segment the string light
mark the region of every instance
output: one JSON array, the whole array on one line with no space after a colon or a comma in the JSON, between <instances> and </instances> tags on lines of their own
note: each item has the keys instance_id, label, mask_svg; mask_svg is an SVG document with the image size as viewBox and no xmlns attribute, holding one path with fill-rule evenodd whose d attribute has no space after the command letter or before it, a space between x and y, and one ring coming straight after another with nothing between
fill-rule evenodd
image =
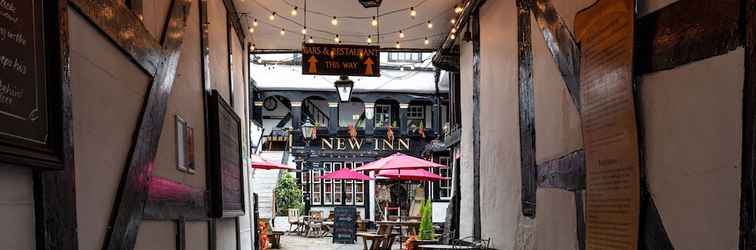
<instances>
[{"instance_id":1,"label":"string light","mask_svg":"<svg viewBox=\"0 0 756 250\"><path fill-rule=\"evenodd\" d=\"M336 34L334 40L337 44L338 43L340 42L340 38L338 34Z\"/></svg>"},{"instance_id":2,"label":"string light","mask_svg":"<svg viewBox=\"0 0 756 250\"><path fill-rule=\"evenodd\" d=\"M371 35L368 35L366 42L367 40L367 44L371 44L372 42L372 40Z\"/></svg>"},{"instance_id":3,"label":"string light","mask_svg":"<svg viewBox=\"0 0 756 250\"><path fill-rule=\"evenodd\" d=\"M280 32L281 37L282 36L285 35L286 32L285 29L282 28Z\"/></svg>"},{"instance_id":4,"label":"string light","mask_svg":"<svg viewBox=\"0 0 756 250\"><path fill-rule=\"evenodd\" d=\"M333 16L332 21L331 19L331 24L335 26L336 25L338 25L338 20L336 16Z\"/></svg>"},{"instance_id":5,"label":"string light","mask_svg":"<svg viewBox=\"0 0 756 250\"><path fill-rule=\"evenodd\" d=\"M457 30L455 30L457 29L453 27L451 30L451 33L456 33Z\"/></svg>"},{"instance_id":6,"label":"string light","mask_svg":"<svg viewBox=\"0 0 756 250\"><path fill-rule=\"evenodd\" d=\"M294 6L291 12L292 17L293 16L297 16L298 12L297 9L298 11L298 7L296 6Z\"/></svg>"},{"instance_id":7,"label":"string light","mask_svg":"<svg viewBox=\"0 0 756 250\"><path fill-rule=\"evenodd\" d=\"M462 6L462 5L457 5L454 10L455 13L460 13L464 10Z\"/></svg>"},{"instance_id":8,"label":"string light","mask_svg":"<svg viewBox=\"0 0 756 250\"><path fill-rule=\"evenodd\" d=\"M429 41L427 37L425 37L424 42L425 45L428 45L429 43Z\"/></svg>"},{"instance_id":9,"label":"string light","mask_svg":"<svg viewBox=\"0 0 756 250\"><path fill-rule=\"evenodd\" d=\"M250 49L249 47L250 51L254 51L256 48L255 44L250 45Z\"/></svg>"},{"instance_id":10,"label":"string light","mask_svg":"<svg viewBox=\"0 0 756 250\"><path fill-rule=\"evenodd\" d=\"M308 43L314 43L314 41L312 36L310 36L308 40Z\"/></svg>"},{"instance_id":11,"label":"string light","mask_svg":"<svg viewBox=\"0 0 756 250\"><path fill-rule=\"evenodd\" d=\"M414 7L410 7L410 16L415 17L417 13Z\"/></svg>"},{"instance_id":12,"label":"string light","mask_svg":"<svg viewBox=\"0 0 756 250\"><path fill-rule=\"evenodd\" d=\"M451 34L450 37L451 40L454 40L456 38L455 34Z\"/></svg>"},{"instance_id":13,"label":"string light","mask_svg":"<svg viewBox=\"0 0 756 250\"><path fill-rule=\"evenodd\" d=\"M430 29L434 28L433 27L433 25L431 21L429 19L427 22L427 27Z\"/></svg>"},{"instance_id":14,"label":"string light","mask_svg":"<svg viewBox=\"0 0 756 250\"><path fill-rule=\"evenodd\" d=\"M395 45L395 46L397 49L401 48L400 42L398 40Z\"/></svg>"},{"instance_id":15,"label":"string light","mask_svg":"<svg viewBox=\"0 0 756 250\"><path fill-rule=\"evenodd\" d=\"M450 21L451 24L455 24L456 23L456 19L452 18Z\"/></svg>"},{"instance_id":16,"label":"string light","mask_svg":"<svg viewBox=\"0 0 756 250\"><path fill-rule=\"evenodd\" d=\"M399 31L399 36L400 38L404 38L405 36L402 30Z\"/></svg>"},{"instance_id":17,"label":"string light","mask_svg":"<svg viewBox=\"0 0 756 250\"><path fill-rule=\"evenodd\" d=\"M414 65L410 65L410 70L414 70L415 68L415 66Z\"/></svg>"},{"instance_id":18,"label":"string light","mask_svg":"<svg viewBox=\"0 0 756 250\"><path fill-rule=\"evenodd\" d=\"M253 26L256 27L258 26L258 22L256 18L253 20Z\"/></svg>"},{"instance_id":19,"label":"string light","mask_svg":"<svg viewBox=\"0 0 756 250\"><path fill-rule=\"evenodd\" d=\"M307 34L307 29L308 28L304 27L303 28L301 31L302 34Z\"/></svg>"},{"instance_id":20,"label":"string light","mask_svg":"<svg viewBox=\"0 0 756 250\"><path fill-rule=\"evenodd\" d=\"M377 17L375 16L372 17L371 25L373 26L377 26L378 24Z\"/></svg>"},{"instance_id":21,"label":"string light","mask_svg":"<svg viewBox=\"0 0 756 250\"><path fill-rule=\"evenodd\" d=\"M254 33L255 31L254 27L249 27L249 29L248 29L250 33Z\"/></svg>"},{"instance_id":22,"label":"string light","mask_svg":"<svg viewBox=\"0 0 756 250\"><path fill-rule=\"evenodd\" d=\"M269 16L269 20L274 21L276 17L276 12L271 12L273 13Z\"/></svg>"}]
</instances>

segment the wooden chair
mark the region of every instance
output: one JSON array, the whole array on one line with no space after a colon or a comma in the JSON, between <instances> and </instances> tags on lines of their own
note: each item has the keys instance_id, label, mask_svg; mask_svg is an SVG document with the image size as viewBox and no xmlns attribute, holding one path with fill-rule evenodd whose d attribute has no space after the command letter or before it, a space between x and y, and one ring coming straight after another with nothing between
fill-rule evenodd
<instances>
[{"instance_id":1,"label":"wooden chair","mask_svg":"<svg viewBox=\"0 0 756 250\"><path fill-rule=\"evenodd\" d=\"M316 231L315 237L321 237L325 234L324 231L323 219L322 215L322 211L311 211L310 219L309 219L307 227L307 232L304 237L309 237L311 233L315 233Z\"/></svg>"},{"instance_id":2,"label":"wooden chair","mask_svg":"<svg viewBox=\"0 0 756 250\"><path fill-rule=\"evenodd\" d=\"M291 232L297 232L301 229L302 225L302 223L299 219L299 210L297 209L288 209L288 222L290 226L288 231L291 233ZM292 231L292 227L294 227L294 230Z\"/></svg>"},{"instance_id":3,"label":"wooden chair","mask_svg":"<svg viewBox=\"0 0 756 250\"><path fill-rule=\"evenodd\" d=\"M392 232L392 226L388 225L380 225L378 231L374 233L361 232L357 233L357 236L363 238L364 250L390 250L395 240L395 236ZM370 246L368 249L368 244Z\"/></svg>"}]
</instances>

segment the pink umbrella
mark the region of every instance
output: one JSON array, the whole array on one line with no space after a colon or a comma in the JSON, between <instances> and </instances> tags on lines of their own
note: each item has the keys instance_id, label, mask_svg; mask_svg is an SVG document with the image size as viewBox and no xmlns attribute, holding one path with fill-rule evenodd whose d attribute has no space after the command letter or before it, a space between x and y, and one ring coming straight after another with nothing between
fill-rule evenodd
<instances>
[{"instance_id":1,"label":"pink umbrella","mask_svg":"<svg viewBox=\"0 0 756 250\"><path fill-rule=\"evenodd\" d=\"M387 170L381 170L378 174L378 176L386 177L392 179L397 180L420 181L439 181L449 179L438 175L423 169L410 169L406 170L392 169Z\"/></svg>"},{"instance_id":2,"label":"pink umbrella","mask_svg":"<svg viewBox=\"0 0 756 250\"><path fill-rule=\"evenodd\" d=\"M267 161L260 156L258 155L252 155L251 158L251 164L250 164L252 168L270 170L275 169L292 170L296 170L296 167L294 167L280 163L273 162Z\"/></svg>"},{"instance_id":3,"label":"pink umbrella","mask_svg":"<svg viewBox=\"0 0 756 250\"><path fill-rule=\"evenodd\" d=\"M331 173L329 173L319 177L320 179L329 180L347 180L364 181L371 180L372 178L363 174L353 171L347 168L343 168Z\"/></svg>"},{"instance_id":4,"label":"pink umbrella","mask_svg":"<svg viewBox=\"0 0 756 250\"><path fill-rule=\"evenodd\" d=\"M367 164L361 167L355 169L355 171L371 171L375 170L398 169L406 170L409 169L415 169L434 168L447 167L444 165L440 164L414 157L410 156L400 153L396 153L392 155L375 161Z\"/></svg>"}]
</instances>

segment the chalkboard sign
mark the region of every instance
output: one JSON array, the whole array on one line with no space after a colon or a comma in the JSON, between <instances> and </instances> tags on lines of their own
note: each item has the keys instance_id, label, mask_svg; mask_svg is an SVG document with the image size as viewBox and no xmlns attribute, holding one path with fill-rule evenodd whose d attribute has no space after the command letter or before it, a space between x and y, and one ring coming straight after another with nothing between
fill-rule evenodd
<instances>
[{"instance_id":1,"label":"chalkboard sign","mask_svg":"<svg viewBox=\"0 0 756 250\"><path fill-rule=\"evenodd\" d=\"M244 214L243 174L242 170L241 125L240 119L229 105L225 101L218 92L214 90L210 99L209 110L209 121L210 163L209 169L210 183L211 216L216 218L223 217L236 217Z\"/></svg>"},{"instance_id":2,"label":"chalkboard sign","mask_svg":"<svg viewBox=\"0 0 756 250\"><path fill-rule=\"evenodd\" d=\"M64 136L70 136L64 131L70 128L70 120L65 114L70 112L70 93L63 94L63 90L68 89L67 68L67 40L58 38L66 27L59 27L65 14L60 15L57 1L30 0L0 0L0 65L0 161L17 165L52 168L60 168L63 164L64 145L68 145Z\"/></svg>"},{"instance_id":3,"label":"chalkboard sign","mask_svg":"<svg viewBox=\"0 0 756 250\"><path fill-rule=\"evenodd\" d=\"M333 243L354 244L356 237L356 222L357 214L356 207L352 206L336 206L334 212L333 240Z\"/></svg>"}]
</instances>

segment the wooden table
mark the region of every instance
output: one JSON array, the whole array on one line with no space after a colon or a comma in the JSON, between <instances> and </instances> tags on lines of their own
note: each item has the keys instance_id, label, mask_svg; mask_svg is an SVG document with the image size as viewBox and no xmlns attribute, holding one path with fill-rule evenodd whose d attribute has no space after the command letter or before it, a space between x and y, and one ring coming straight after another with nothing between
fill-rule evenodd
<instances>
[{"instance_id":1,"label":"wooden table","mask_svg":"<svg viewBox=\"0 0 756 250\"><path fill-rule=\"evenodd\" d=\"M420 226L420 221L416 221L412 220L413 221L380 221L376 222L376 224L381 225L388 225L395 229L398 227L400 246L400 248L403 248L404 240L409 232L405 232L403 231L402 226L406 226L408 230L409 231L414 231L414 233L418 233L416 229Z\"/></svg>"},{"instance_id":2,"label":"wooden table","mask_svg":"<svg viewBox=\"0 0 756 250\"><path fill-rule=\"evenodd\" d=\"M462 249L460 250L469 249L478 249L478 248L471 246L457 246L453 245L435 244L429 244L427 245L420 245L419 244L418 249Z\"/></svg>"}]
</instances>

